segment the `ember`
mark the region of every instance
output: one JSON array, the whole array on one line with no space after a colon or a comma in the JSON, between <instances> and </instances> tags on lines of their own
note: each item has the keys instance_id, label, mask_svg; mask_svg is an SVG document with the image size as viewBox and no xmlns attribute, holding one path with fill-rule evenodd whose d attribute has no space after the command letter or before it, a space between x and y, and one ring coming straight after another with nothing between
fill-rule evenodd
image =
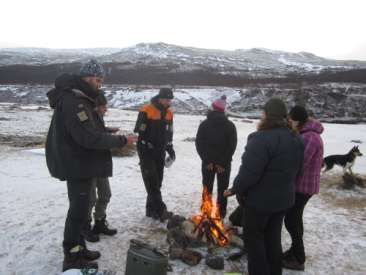
<instances>
[{"instance_id":1,"label":"ember","mask_svg":"<svg viewBox=\"0 0 366 275\"><path fill-rule=\"evenodd\" d=\"M192 217L195 227L192 233L198 232L198 239L202 239L204 235L208 242L213 244L217 244L221 246L225 246L229 242L228 235L224 227L222 218L221 218L218 205L212 200L212 195L208 191L206 186L204 186L203 194L202 196L201 213Z\"/></svg>"}]
</instances>

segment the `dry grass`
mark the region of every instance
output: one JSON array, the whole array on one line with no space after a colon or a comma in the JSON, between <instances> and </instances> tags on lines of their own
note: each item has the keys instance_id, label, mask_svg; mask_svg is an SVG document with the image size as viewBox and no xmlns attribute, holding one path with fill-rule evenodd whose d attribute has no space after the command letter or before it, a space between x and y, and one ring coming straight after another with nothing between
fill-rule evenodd
<instances>
[{"instance_id":1,"label":"dry grass","mask_svg":"<svg viewBox=\"0 0 366 275\"><path fill-rule=\"evenodd\" d=\"M0 144L3 145L15 147L23 147L28 148L32 147L32 148L36 147L39 148L44 147L45 141L45 136L35 136L15 135L8 135L0 134Z\"/></svg>"},{"instance_id":2,"label":"dry grass","mask_svg":"<svg viewBox=\"0 0 366 275\"><path fill-rule=\"evenodd\" d=\"M354 184L350 184L349 180L351 179L349 175L343 176L344 175L339 173L337 174L328 174L322 175L321 180L321 188L320 195L326 202L338 207L349 209L366 209L366 188ZM363 175L355 175L358 182L363 184L364 187L366 182L366 177Z\"/></svg>"},{"instance_id":3,"label":"dry grass","mask_svg":"<svg viewBox=\"0 0 366 275\"><path fill-rule=\"evenodd\" d=\"M116 148L112 149L111 150L113 156L124 157L132 156L137 153L136 145L134 144L128 144L120 148Z\"/></svg>"}]
</instances>

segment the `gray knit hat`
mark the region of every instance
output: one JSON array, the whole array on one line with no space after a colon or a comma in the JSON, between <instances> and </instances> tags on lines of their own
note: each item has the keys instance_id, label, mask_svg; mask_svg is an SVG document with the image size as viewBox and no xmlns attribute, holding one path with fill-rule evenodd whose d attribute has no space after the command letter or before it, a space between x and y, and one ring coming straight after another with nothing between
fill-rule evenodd
<instances>
[{"instance_id":1,"label":"gray knit hat","mask_svg":"<svg viewBox=\"0 0 366 275\"><path fill-rule=\"evenodd\" d=\"M103 66L95 60L93 59L90 60L90 61L82 65L81 69L80 67L79 75L82 77L92 76L97 77L103 77L105 76L105 72Z\"/></svg>"},{"instance_id":2,"label":"gray knit hat","mask_svg":"<svg viewBox=\"0 0 366 275\"><path fill-rule=\"evenodd\" d=\"M287 114L287 108L285 104L281 99L277 98L270 98L272 99L268 100L264 107L265 115L266 113L267 118L272 119L281 119L286 118Z\"/></svg>"}]
</instances>

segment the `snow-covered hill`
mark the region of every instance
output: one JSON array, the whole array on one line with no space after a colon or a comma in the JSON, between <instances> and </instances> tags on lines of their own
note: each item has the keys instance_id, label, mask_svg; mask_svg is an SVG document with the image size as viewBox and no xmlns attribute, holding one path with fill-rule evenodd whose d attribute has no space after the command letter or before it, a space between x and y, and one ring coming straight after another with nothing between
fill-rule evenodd
<instances>
[{"instance_id":1,"label":"snow-covered hill","mask_svg":"<svg viewBox=\"0 0 366 275\"><path fill-rule=\"evenodd\" d=\"M208 68L219 71L224 74L227 73L267 73L270 71L283 72L289 72L293 71L300 72L318 72L325 69L349 69L362 67L366 67L366 62L348 61L339 61L326 59L307 52L294 53L258 48L246 50L239 49L234 51L214 50L202 49L190 47L184 47L161 43L150 44L146 43L142 43L132 47L123 49L120 51L107 56L100 57L103 62L117 62L122 63L126 62L137 63L139 62L148 64L159 63L157 64L172 63L180 66L175 70L193 70L199 68Z\"/></svg>"},{"instance_id":2,"label":"snow-covered hill","mask_svg":"<svg viewBox=\"0 0 366 275\"><path fill-rule=\"evenodd\" d=\"M58 49L36 48L0 48L0 66L13 65L43 65L78 62L81 62L90 58L97 58L101 56L110 54L120 50L113 48L101 48L79 49Z\"/></svg>"},{"instance_id":3,"label":"snow-covered hill","mask_svg":"<svg viewBox=\"0 0 366 275\"><path fill-rule=\"evenodd\" d=\"M326 70L336 71L362 68L366 68L366 62L358 61L341 61L326 59L307 52L293 53L272 50L260 48L255 48L246 50L240 49L232 51L205 49L178 46L164 43L141 43L131 47L120 49L103 48L95 49L82 49L58 50L35 48L14 48L0 49L0 66L17 64L28 65L43 65L61 63L82 62L89 58L94 57L104 63L119 63L125 68L132 66L144 66L169 67L172 73L183 72L189 72L197 70L207 70L222 74L249 76L256 78L274 76L278 74L284 75L288 73L317 73Z\"/></svg>"}]
</instances>

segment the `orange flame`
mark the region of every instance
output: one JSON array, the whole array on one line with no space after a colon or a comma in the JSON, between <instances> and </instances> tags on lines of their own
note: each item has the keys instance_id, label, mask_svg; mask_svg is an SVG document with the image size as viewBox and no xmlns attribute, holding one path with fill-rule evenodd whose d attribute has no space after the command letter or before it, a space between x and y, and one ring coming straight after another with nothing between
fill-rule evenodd
<instances>
[{"instance_id":1,"label":"orange flame","mask_svg":"<svg viewBox=\"0 0 366 275\"><path fill-rule=\"evenodd\" d=\"M223 221L220 214L219 207L212 199L212 195L208 191L206 186L204 186L202 197L201 214L195 215L191 218L196 225L199 225L202 220L210 218L210 219L216 226L210 226L210 232L215 238L217 242L220 246L225 246L228 242L228 235L223 224ZM224 235L224 236L219 232L217 228L219 228Z\"/></svg>"}]
</instances>

